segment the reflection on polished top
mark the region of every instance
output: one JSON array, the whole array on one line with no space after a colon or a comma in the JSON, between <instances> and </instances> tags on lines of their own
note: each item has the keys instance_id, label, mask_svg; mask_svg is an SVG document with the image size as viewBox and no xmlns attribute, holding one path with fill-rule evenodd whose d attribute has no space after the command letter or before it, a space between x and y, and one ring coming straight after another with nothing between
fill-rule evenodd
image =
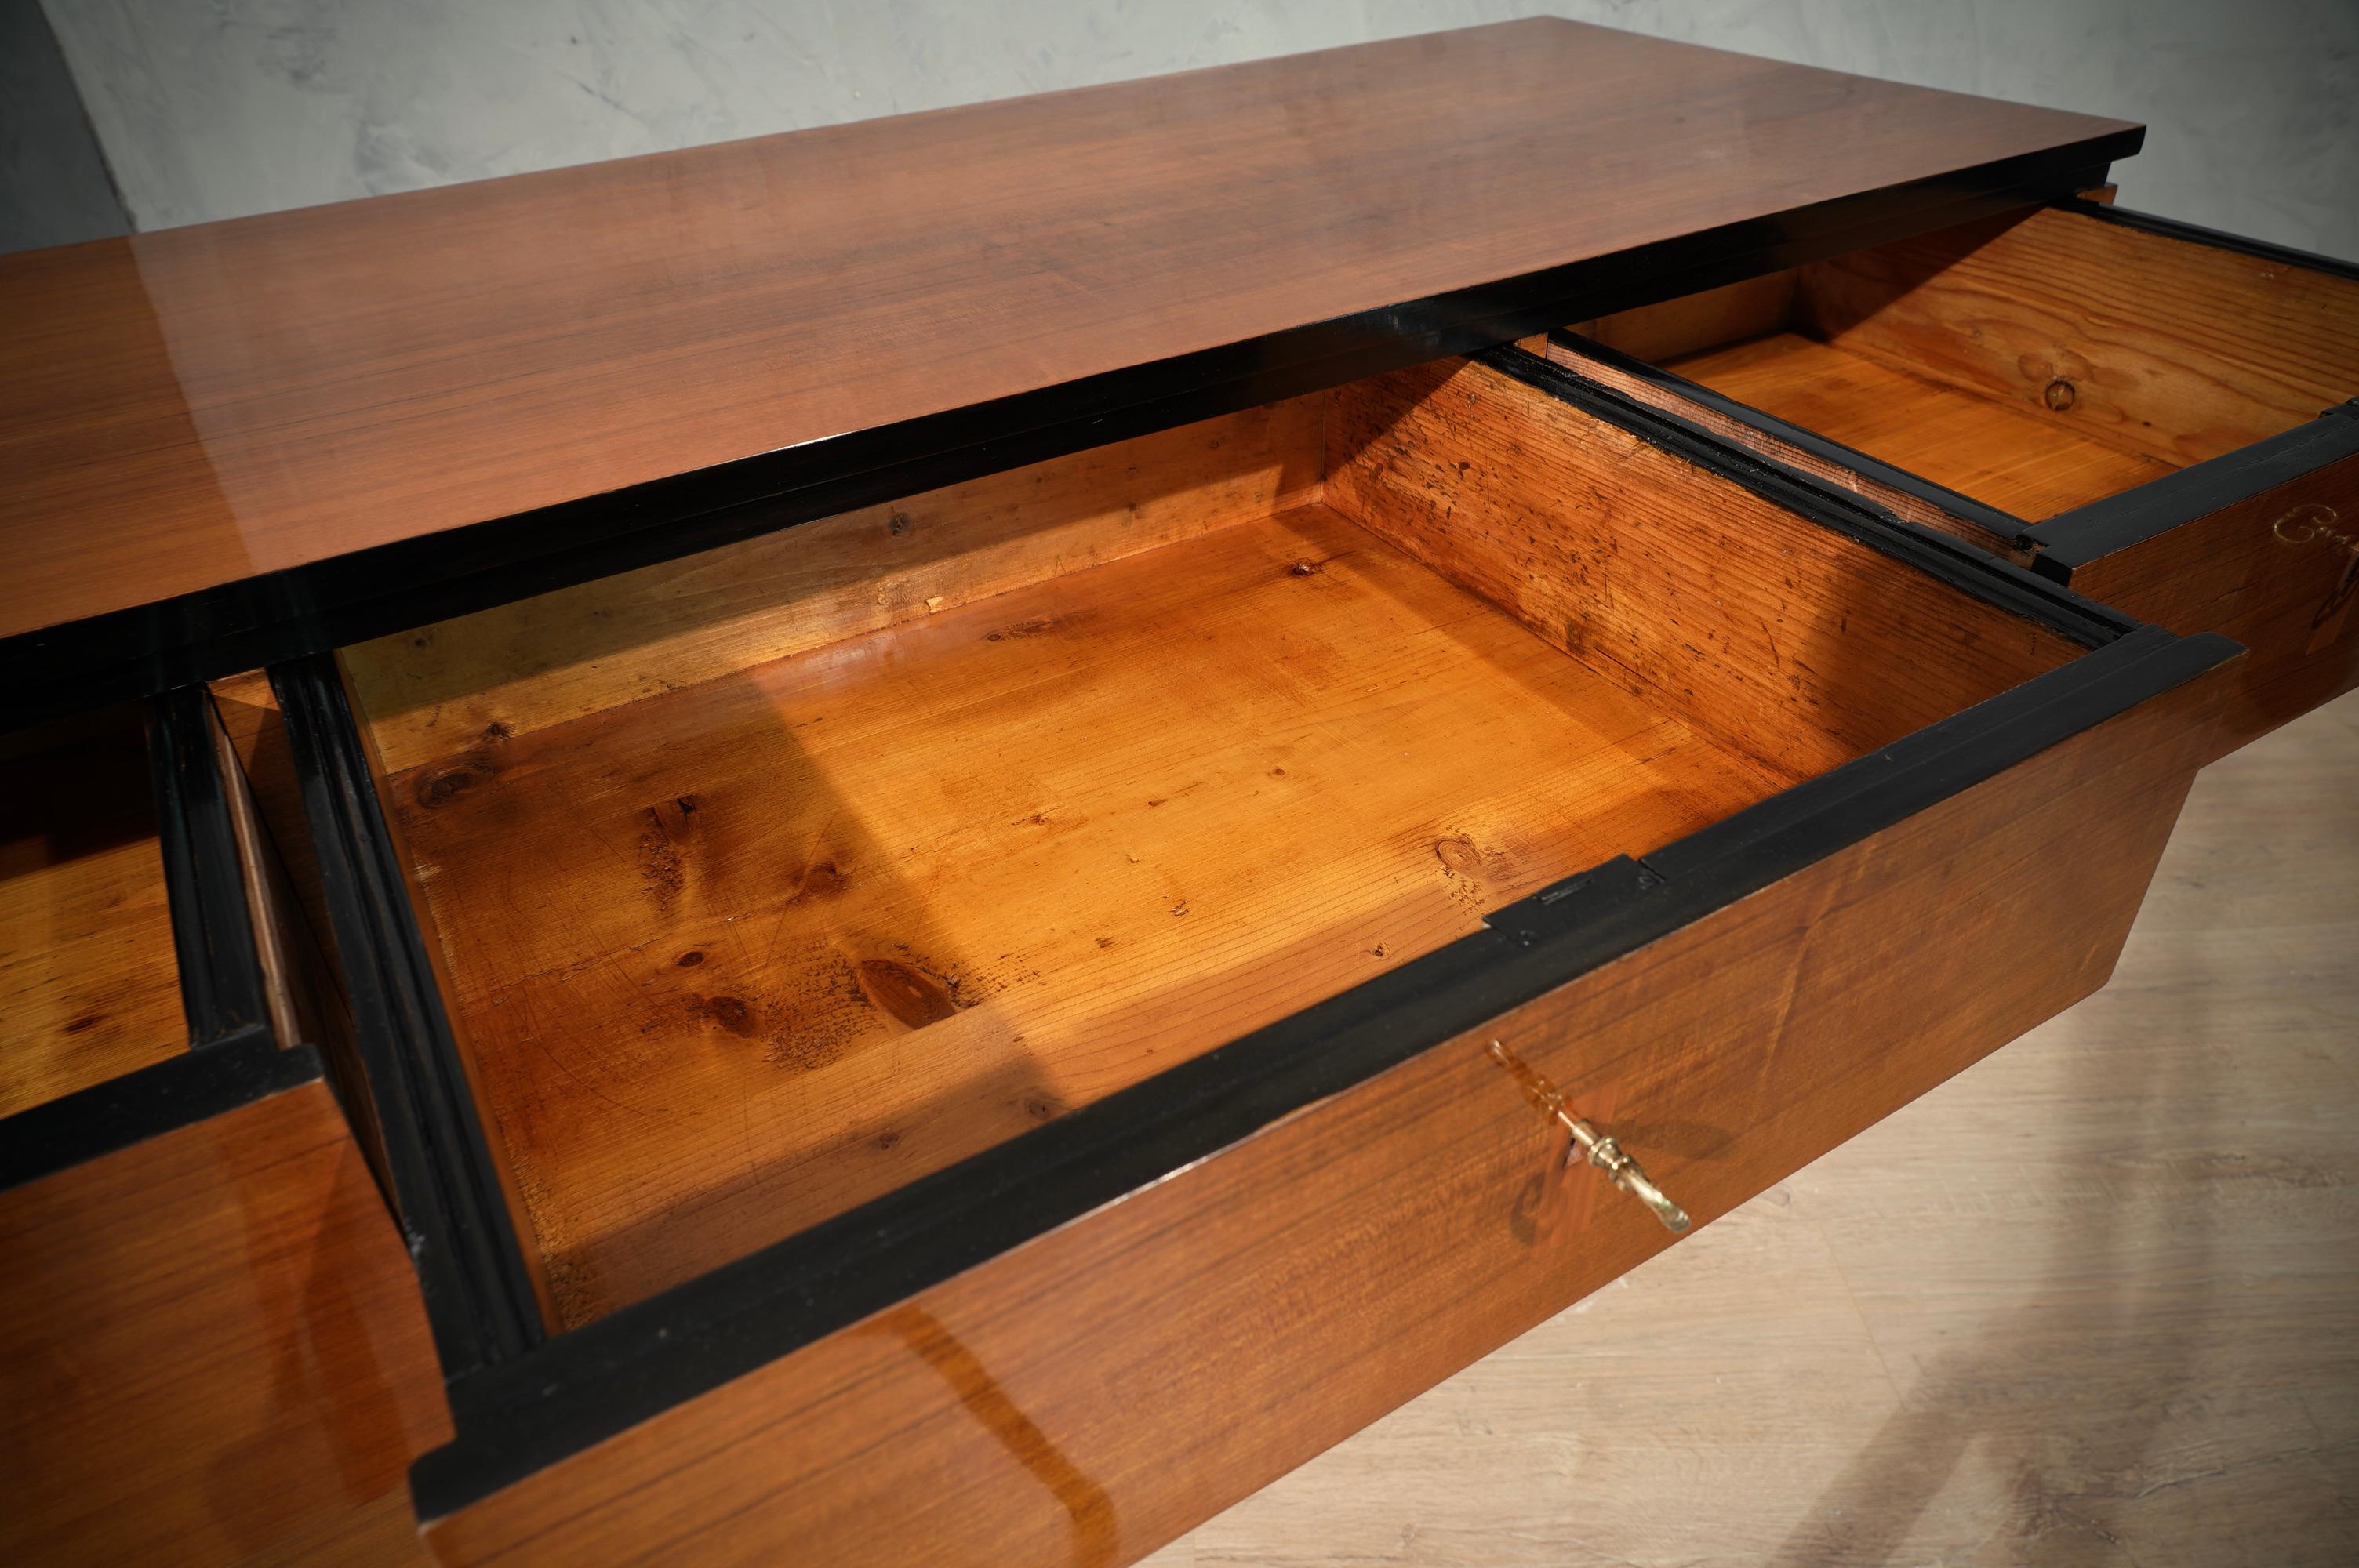
<instances>
[{"instance_id":1,"label":"reflection on polished top","mask_svg":"<svg viewBox=\"0 0 2359 1568\"><path fill-rule=\"evenodd\" d=\"M0 257L0 505L10 569L0 580L0 637L16 634L759 454L1943 174L2134 131L2119 123L1900 86L1542 19L866 123Z\"/></svg>"}]
</instances>

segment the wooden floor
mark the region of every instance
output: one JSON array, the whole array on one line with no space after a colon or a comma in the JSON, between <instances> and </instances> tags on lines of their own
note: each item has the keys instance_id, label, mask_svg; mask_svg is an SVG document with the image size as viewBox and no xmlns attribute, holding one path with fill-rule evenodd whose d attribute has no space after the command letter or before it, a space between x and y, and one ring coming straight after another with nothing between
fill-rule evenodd
<instances>
[{"instance_id":1,"label":"wooden floor","mask_svg":"<svg viewBox=\"0 0 2359 1568\"><path fill-rule=\"evenodd\" d=\"M1674 1249L1149 1559L1158 1568L1196 1564L1644 1565L1994 1564L2289 1565L2359 1563L2359 696L2350 697L2212 766L2201 777L2111 986Z\"/></svg>"},{"instance_id":2,"label":"wooden floor","mask_svg":"<svg viewBox=\"0 0 2359 1568\"><path fill-rule=\"evenodd\" d=\"M2170 464L2088 438L2038 410L1967 393L1793 332L1779 333L1671 359L1666 368L1739 400L2024 519L2037 521L2175 471Z\"/></svg>"}]
</instances>

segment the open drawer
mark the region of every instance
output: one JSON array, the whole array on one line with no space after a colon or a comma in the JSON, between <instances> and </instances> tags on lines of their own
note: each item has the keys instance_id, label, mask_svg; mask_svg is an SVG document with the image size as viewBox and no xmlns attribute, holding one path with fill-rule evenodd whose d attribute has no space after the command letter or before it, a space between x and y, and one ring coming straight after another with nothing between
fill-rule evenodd
<instances>
[{"instance_id":1,"label":"open drawer","mask_svg":"<svg viewBox=\"0 0 2359 1568\"><path fill-rule=\"evenodd\" d=\"M1552 335L1547 353L1560 364L1869 496L1908 518L1971 539L2140 619L2184 632L2222 631L2251 650L2223 715L2214 751L2226 751L2359 683L2359 269L2087 201L2034 208L1594 321Z\"/></svg>"},{"instance_id":2,"label":"open drawer","mask_svg":"<svg viewBox=\"0 0 2359 1568\"><path fill-rule=\"evenodd\" d=\"M8 806L0 860L0 1362L8 1371L0 1413L0 1556L13 1563L121 1559L212 1564L315 1553L321 1561L378 1556L405 1543L407 1462L447 1432L426 1325L400 1242L333 1091L292 917L273 896L277 880L236 758L202 688L183 687L147 703L92 710L0 736L0 796Z\"/></svg>"},{"instance_id":3,"label":"open drawer","mask_svg":"<svg viewBox=\"0 0 2359 1568\"><path fill-rule=\"evenodd\" d=\"M1532 358L1506 350L1397 373L843 514L275 669L400 1206L437 1325L458 1435L412 1473L429 1541L448 1561L687 1554L701 1560L1120 1562L1151 1550L1669 1244L1630 1160L1704 1223L2104 982L2202 752L2200 721L2234 643L2139 626L1951 539L1923 534Z\"/></svg>"}]
</instances>

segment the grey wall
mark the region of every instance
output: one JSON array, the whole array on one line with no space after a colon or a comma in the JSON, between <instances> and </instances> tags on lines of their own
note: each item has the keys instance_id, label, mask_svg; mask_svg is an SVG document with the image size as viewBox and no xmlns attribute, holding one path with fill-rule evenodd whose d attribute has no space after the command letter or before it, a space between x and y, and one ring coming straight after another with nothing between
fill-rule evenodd
<instances>
[{"instance_id":1,"label":"grey wall","mask_svg":"<svg viewBox=\"0 0 2359 1568\"><path fill-rule=\"evenodd\" d=\"M0 0L0 253L63 243L125 232L129 222L109 182L94 137L59 48L37 0Z\"/></svg>"},{"instance_id":2,"label":"grey wall","mask_svg":"<svg viewBox=\"0 0 2359 1568\"><path fill-rule=\"evenodd\" d=\"M2147 151L2118 170L2125 204L2347 257L2359 250L2359 0L1211 0L1192 5L1099 0L49 0L51 16L136 226L147 229L1427 30L1539 11L1882 77L2142 120L2152 125Z\"/></svg>"}]
</instances>

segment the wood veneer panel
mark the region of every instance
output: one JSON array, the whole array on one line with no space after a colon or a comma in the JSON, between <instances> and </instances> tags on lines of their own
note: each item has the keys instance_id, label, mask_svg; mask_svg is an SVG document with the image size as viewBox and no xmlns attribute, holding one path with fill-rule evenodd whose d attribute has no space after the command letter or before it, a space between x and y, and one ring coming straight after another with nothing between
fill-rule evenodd
<instances>
[{"instance_id":1,"label":"wood veneer panel","mask_svg":"<svg viewBox=\"0 0 2359 1568\"><path fill-rule=\"evenodd\" d=\"M1641 853L1772 792L1760 769L1575 665L1506 616L1320 507L1214 534L395 774L386 785L446 953L455 1010L539 1234L561 1320L574 1324L739 1256L1476 929L1484 911L1620 852Z\"/></svg>"},{"instance_id":2,"label":"wood veneer panel","mask_svg":"<svg viewBox=\"0 0 2359 1568\"><path fill-rule=\"evenodd\" d=\"M1328 503L1493 601L1597 673L1738 748L1790 782L1828 770L2064 661L2075 650L2054 633L1969 597L1558 398L1479 363L1459 361L1423 366L1339 388L1331 395Z\"/></svg>"},{"instance_id":3,"label":"wood veneer panel","mask_svg":"<svg viewBox=\"0 0 2359 1568\"><path fill-rule=\"evenodd\" d=\"M2093 438L2177 467L2223 455L2291 428L2359 391L2359 283L2231 249L2180 241L2074 212L2044 208L1857 253L1802 268L1797 316L1815 338L1995 399L2049 427Z\"/></svg>"},{"instance_id":4,"label":"wood veneer panel","mask_svg":"<svg viewBox=\"0 0 2359 1568\"><path fill-rule=\"evenodd\" d=\"M451 1434L436 1359L406 1252L327 1085L318 1080L0 1193L0 1357L10 1396L0 1403L0 1552L12 1562L123 1561L225 1563L259 1560L392 1561L415 1537L406 1524L408 1464Z\"/></svg>"},{"instance_id":5,"label":"wood veneer panel","mask_svg":"<svg viewBox=\"0 0 2359 1568\"><path fill-rule=\"evenodd\" d=\"M809 1563L1062 1561L1114 1564L1144 1554L1658 1250L1669 1239L1638 1206L1563 1164L1564 1137L1530 1108L1484 1051L1495 1035L1612 1129L1701 1222L1709 1220L2104 982L2194 770L2199 682L2081 736L1176 1174L429 1525L429 1541L453 1563L656 1552L718 1562L762 1562L786 1542Z\"/></svg>"},{"instance_id":6,"label":"wood veneer panel","mask_svg":"<svg viewBox=\"0 0 2359 1568\"><path fill-rule=\"evenodd\" d=\"M6 802L5 827L0 827L0 1115L4 1117L166 1059L187 1046L147 750L138 710L127 708L13 736L0 760L0 799Z\"/></svg>"},{"instance_id":7,"label":"wood veneer panel","mask_svg":"<svg viewBox=\"0 0 2359 1568\"><path fill-rule=\"evenodd\" d=\"M2217 631L2245 644L2248 654L2237 665L2231 698L2222 705L2214 752L2222 754L2359 685L2359 526L2344 520L2359 518L2359 457L2348 457L2071 568L2070 587L2143 620L2180 632Z\"/></svg>"},{"instance_id":8,"label":"wood veneer panel","mask_svg":"<svg viewBox=\"0 0 2359 1568\"><path fill-rule=\"evenodd\" d=\"M2113 444L2027 403L2004 401L1900 368L1894 363L1792 332L1780 332L1753 341L1673 358L1664 367L1730 396L2027 520L2037 521L2176 471L2177 464Z\"/></svg>"},{"instance_id":9,"label":"wood veneer panel","mask_svg":"<svg viewBox=\"0 0 2359 1568\"><path fill-rule=\"evenodd\" d=\"M0 595L1 637L741 459L1692 234L2050 150L2116 146L2135 126L1745 58L1545 18L109 240L0 258L13 330L0 345L0 511L11 571Z\"/></svg>"},{"instance_id":10,"label":"wood veneer panel","mask_svg":"<svg viewBox=\"0 0 2359 1568\"><path fill-rule=\"evenodd\" d=\"M1321 483L1321 398L1316 396L1267 406L1006 471L348 648L341 655L386 767L394 772L467 750L490 734L518 735L654 693L667 691L1316 500Z\"/></svg>"}]
</instances>

